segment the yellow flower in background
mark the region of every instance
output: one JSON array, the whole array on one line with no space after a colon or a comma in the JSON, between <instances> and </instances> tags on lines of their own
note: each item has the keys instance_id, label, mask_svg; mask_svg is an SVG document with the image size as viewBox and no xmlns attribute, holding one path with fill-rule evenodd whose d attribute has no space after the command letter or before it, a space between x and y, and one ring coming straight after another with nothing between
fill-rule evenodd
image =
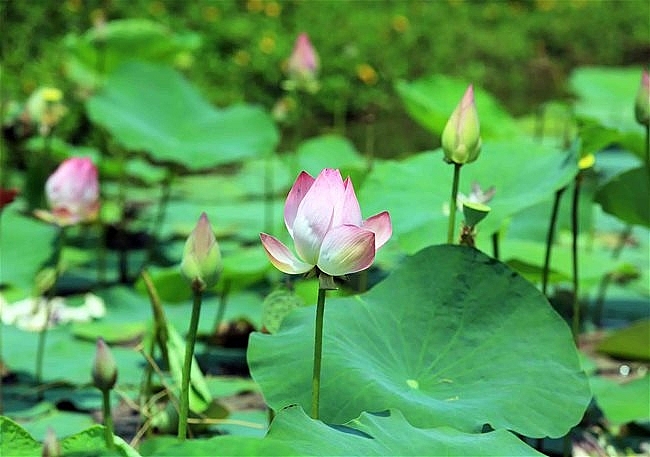
<instances>
[{"instance_id":1,"label":"yellow flower in background","mask_svg":"<svg viewBox=\"0 0 650 457\"><path fill-rule=\"evenodd\" d=\"M238 50L234 55L233 59L236 64L243 67L248 65L249 64L251 59L250 55L247 51L243 50Z\"/></svg>"},{"instance_id":2,"label":"yellow flower in background","mask_svg":"<svg viewBox=\"0 0 650 457\"><path fill-rule=\"evenodd\" d=\"M282 9L280 4L278 2L272 1L268 3L267 3L264 9L265 13L268 17L278 17L280 14Z\"/></svg>"},{"instance_id":3,"label":"yellow flower in background","mask_svg":"<svg viewBox=\"0 0 650 457\"><path fill-rule=\"evenodd\" d=\"M556 0L536 0L535 3L536 9L540 10L541 11L549 11L553 10L556 6L557 3Z\"/></svg>"},{"instance_id":4,"label":"yellow flower in background","mask_svg":"<svg viewBox=\"0 0 650 457\"><path fill-rule=\"evenodd\" d=\"M578 164L580 170L583 170L591 168L595 163L595 158L594 154L590 153L580 158Z\"/></svg>"},{"instance_id":5,"label":"yellow flower in background","mask_svg":"<svg viewBox=\"0 0 650 457\"><path fill-rule=\"evenodd\" d=\"M269 54L273 52L276 46L276 43L274 38L270 36L266 35L268 36L265 36L260 40L259 47L262 52L266 54Z\"/></svg>"},{"instance_id":6,"label":"yellow flower in background","mask_svg":"<svg viewBox=\"0 0 650 457\"><path fill-rule=\"evenodd\" d=\"M166 9L165 4L161 1L153 1L148 5L148 9L151 14L155 16L160 16L166 13Z\"/></svg>"},{"instance_id":7,"label":"yellow flower in background","mask_svg":"<svg viewBox=\"0 0 650 457\"><path fill-rule=\"evenodd\" d=\"M368 85L372 85L376 84L378 80L378 76L376 72L373 67L366 63L357 66L356 71L358 77L364 84Z\"/></svg>"},{"instance_id":8,"label":"yellow flower in background","mask_svg":"<svg viewBox=\"0 0 650 457\"><path fill-rule=\"evenodd\" d=\"M204 19L208 22L213 22L217 21L220 17L220 12L219 8L213 5L210 5L203 8L203 15Z\"/></svg>"},{"instance_id":9,"label":"yellow flower in background","mask_svg":"<svg viewBox=\"0 0 650 457\"><path fill-rule=\"evenodd\" d=\"M260 12L264 9L264 5L262 0L248 0L246 4L246 9L250 12L251 12L255 13Z\"/></svg>"},{"instance_id":10,"label":"yellow flower in background","mask_svg":"<svg viewBox=\"0 0 650 457\"><path fill-rule=\"evenodd\" d=\"M65 2L65 6L67 10L73 13L79 12L81 8L81 0L68 0Z\"/></svg>"},{"instance_id":11,"label":"yellow flower in background","mask_svg":"<svg viewBox=\"0 0 650 457\"><path fill-rule=\"evenodd\" d=\"M403 33L408 29L410 24L408 18L403 15L397 15L393 17L392 22L392 27L395 31L399 33Z\"/></svg>"}]
</instances>

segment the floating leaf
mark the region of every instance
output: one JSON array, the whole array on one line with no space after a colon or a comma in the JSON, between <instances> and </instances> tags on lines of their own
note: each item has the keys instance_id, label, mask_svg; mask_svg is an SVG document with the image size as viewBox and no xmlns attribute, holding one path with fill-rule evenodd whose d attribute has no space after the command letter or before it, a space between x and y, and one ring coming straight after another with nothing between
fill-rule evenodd
<instances>
[{"instance_id":1,"label":"floating leaf","mask_svg":"<svg viewBox=\"0 0 650 457\"><path fill-rule=\"evenodd\" d=\"M599 188L596 194L595 199L602 207L604 211L615 216L628 223L642 225L646 227L650 227L650 171L644 166L626 171L616 176Z\"/></svg>"},{"instance_id":2,"label":"floating leaf","mask_svg":"<svg viewBox=\"0 0 650 457\"><path fill-rule=\"evenodd\" d=\"M425 246L445 241L447 230L450 192L453 168L443 162L441 151L421 153L402 161L389 161L377 163L366 179L359 193L361 206L368 216L383 210L389 210L393 223L393 235L404 251L413 253ZM459 192L469 195L473 183L477 183L484 191L495 187L494 197L487 203L491 209L490 214L479 226L479 246L505 223L511 216L552 196L556 190L569 183L577 171L577 158L547 145L541 145L525 139L519 139L506 142L485 142L481 156L476 162L462 168Z\"/></svg>"},{"instance_id":3,"label":"floating leaf","mask_svg":"<svg viewBox=\"0 0 650 457\"><path fill-rule=\"evenodd\" d=\"M177 440L156 440L142 445L143 455L170 456L174 455L195 456L208 455L218 448L221 454L234 456L255 455L288 455L367 456L468 456L541 455L512 434L504 430L481 434L464 433L448 427L429 429L418 429L409 424L397 409L380 414L363 413L357 418L342 426L331 426L308 417L300 407L292 406L279 411L271 425L269 432L265 438L218 437L206 440L197 440L179 444Z\"/></svg>"},{"instance_id":4,"label":"floating leaf","mask_svg":"<svg viewBox=\"0 0 650 457\"><path fill-rule=\"evenodd\" d=\"M612 423L621 425L633 421L650 421L650 375L621 384L615 382L602 377L594 377L590 378L591 387L598 405L603 412L607 420Z\"/></svg>"},{"instance_id":5,"label":"floating leaf","mask_svg":"<svg viewBox=\"0 0 650 457\"><path fill-rule=\"evenodd\" d=\"M650 319L645 319L636 322L628 327L613 331L606 336L597 346L597 350L612 356L645 361L650 361Z\"/></svg>"},{"instance_id":6,"label":"floating leaf","mask_svg":"<svg viewBox=\"0 0 650 457\"><path fill-rule=\"evenodd\" d=\"M426 248L408 259L385 280L361 296L327 300L325 311L320 415L323 421L342 424L358 416L361 412L399 408L410 423L417 427L451 426L465 432L478 432L486 422L496 429L510 429L530 437L561 436L580 420L591 396L569 329L536 288L502 264L473 249L446 245ZM253 378L260 384L266 400L275 410L296 402L306 408L311 404L311 380L315 306L295 310L284 321L278 333L273 335L252 334L249 341L248 358Z\"/></svg>"},{"instance_id":7,"label":"floating leaf","mask_svg":"<svg viewBox=\"0 0 650 457\"><path fill-rule=\"evenodd\" d=\"M279 138L277 130L269 115L259 108L241 105L219 110L210 105L182 76L170 68L141 62L130 62L121 66L110 75L102 89L87 102L88 115L91 119L105 128L126 148L136 151L146 151L154 161L177 163L191 170L199 170L270 153L275 149Z\"/></svg>"}]
</instances>

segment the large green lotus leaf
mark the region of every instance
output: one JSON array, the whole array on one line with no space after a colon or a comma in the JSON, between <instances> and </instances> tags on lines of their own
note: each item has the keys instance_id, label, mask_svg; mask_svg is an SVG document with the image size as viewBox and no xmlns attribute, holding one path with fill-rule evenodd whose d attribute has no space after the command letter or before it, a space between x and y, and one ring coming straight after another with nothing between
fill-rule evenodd
<instances>
[{"instance_id":1,"label":"large green lotus leaf","mask_svg":"<svg viewBox=\"0 0 650 457\"><path fill-rule=\"evenodd\" d=\"M464 433L449 427L422 429L413 427L397 409L376 415L364 412L357 418L341 426L330 426L322 422L309 418L299 406L291 406L278 412L265 438L222 437L183 443L170 440L160 441L156 444L143 444L143 455L180 455L195 456L211 454L217 448L222 455L242 455L382 456L468 456L541 455L510 433L504 430L481 434Z\"/></svg>"},{"instance_id":2,"label":"large green lotus leaf","mask_svg":"<svg viewBox=\"0 0 650 457\"><path fill-rule=\"evenodd\" d=\"M575 108L576 114L599 121L603 126L623 131L642 132L641 128L636 121L634 115L634 103L641 80L642 68L586 67L575 69L570 78L570 86L572 90L578 97Z\"/></svg>"},{"instance_id":3,"label":"large green lotus leaf","mask_svg":"<svg viewBox=\"0 0 650 457\"><path fill-rule=\"evenodd\" d=\"M650 375L621 384L615 382L599 376L590 377L590 384L597 403L599 407L603 412L607 420L615 424L623 424L634 421L650 421Z\"/></svg>"},{"instance_id":4,"label":"large green lotus leaf","mask_svg":"<svg viewBox=\"0 0 650 457\"><path fill-rule=\"evenodd\" d=\"M450 116L460 101L468 85L467 82L442 75L433 75L412 82L400 81L396 82L396 90L411 117L426 129L439 136L442 132ZM514 137L522 133L514 120L491 94L475 86L474 90L475 101L479 115L482 139L499 138L505 139Z\"/></svg>"},{"instance_id":5,"label":"large green lotus leaf","mask_svg":"<svg viewBox=\"0 0 650 457\"><path fill-rule=\"evenodd\" d=\"M82 35L70 34L66 36L64 42L67 53L65 67L68 76L82 86L93 87L100 83L103 76L112 72L121 64L127 61L137 60L185 66L192 61L191 52L198 48L201 40L199 35L191 33L184 34L174 33L165 26L146 19L124 19L107 22L100 27L93 27Z\"/></svg>"},{"instance_id":6,"label":"large green lotus leaf","mask_svg":"<svg viewBox=\"0 0 650 457\"><path fill-rule=\"evenodd\" d=\"M277 130L269 115L259 108L245 105L234 106L221 110L214 108L179 73L167 67L141 62L130 62L121 66L110 75L102 89L87 102L88 114L93 121L105 128L126 148L138 151L146 151L154 161L177 163L191 170L199 170L270 153L276 146L279 138Z\"/></svg>"},{"instance_id":7,"label":"large green lotus leaf","mask_svg":"<svg viewBox=\"0 0 650 457\"><path fill-rule=\"evenodd\" d=\"M321 392L321 417L325 422L342 424L358 416L361 412L399 408L410 423L417 427L450 426L466 432L478 432L486 422L496 429L510 429L530 437L561 436L580 420L591 396L569 329L536 288L504 265L474 249L449 245L429 247L406 259L393 273L367 293L354 297L327 300L325 314ZM311 402L311 377L315 308L298 308L285 319L276 335L251 334L247 358L253 378L260 384L266 400L275 409L296 403L308 409Z\"/></svg>"},{"instance_id":8,"label":"large green lotus leaf","mask_svg":"<svg viewBox=\"0 0 650 457\"><path fill-rule=\"evenodd\" d=\"M650 227L650 171L644 166L626 171L616 176L599 188L596 194L595 199L602 207L604 211L615 216L628 223L642 225L646 227Z\"/></svg>"},{"instance_id":9,"label":"large green lotus leaf","mask_svg":"<svg viewBox=\"0 0 650 457\"><path fill-rule=\"evenodd\" d=\"M36 274L52 254L53 250L53 243L58 230L53 226L22 215L12 208L5 208L0 221L0 284L5 284L28 291L32 290Z\"/></svg>"},{"instance_id":10,"label":"large green lotus leaf","mask_svg":"<svg viewBox=\"0 0 650 457\"><path fill-rule=\"evenodd\" d=\"M383 210L390 211L393 225L393 234L402 248L408 253L413 253L425 246L445 241L448 221L448 206L450 198L453 168L442 160L442 152L438 151L418 154L401 161L378 162L367 177L359 193L360 202L365 215L371 215ZM523 138L507 142L486 142L478 161L461 168L459 192L469 196L473 182L477 182L483 191L493 187L497 190L490 202L491 212L479 226L479 239L485 240L496 231L513 215L550 197L558 189L570 182L577 171L576 157L558 151L547 145L542 145ZM457 219L458 227L461 222L462 216L459 212Z\"/></svg>"}]
</instances>

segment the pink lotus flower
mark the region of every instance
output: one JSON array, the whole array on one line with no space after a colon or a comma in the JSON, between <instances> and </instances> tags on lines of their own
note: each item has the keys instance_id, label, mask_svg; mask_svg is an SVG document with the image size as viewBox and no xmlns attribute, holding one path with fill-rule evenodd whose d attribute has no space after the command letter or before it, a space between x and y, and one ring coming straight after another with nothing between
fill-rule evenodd
<instances>
[{"instance_id":1,"label":"pink lotus flower","mask_svg":"<svg viewBox=\"0 0 650 457\"><path fill-rule=\"evenodd\" d=\"M303 79L315 79L319 65L319 58L306 33L301 33L297 39L288 63L288 70L290 77L300 80Z\"/></svg>"},{"instance_id":2,"label":"pink lotus flower","mask_svg":"<svg viewBox=\"0 0 650 457\"><path fill-rule=\"evenodd\" d=\"M62 226L72 225L81 222L91 221L96 218L99 210L99 195L98 172L90 158L73 157L62 162L57 169L48 179L45 186L46 195L51 211L45 218ZM42 218L44 213L39 214Z\"/></svg>"},{"instance_id":3,"label":"pink lotus flower","mask_svg":"<svg viewBox=\"0 0 650 457\"><path fill-rule=\"evenodd\" d=\"M389 213L384 211L363 221L357 198L350 177L343 181L338 169L323 169L316 179L304 171L298 176L286 199L284 214L285 224L293 240L298 257L291 252L282 242L270 235L261 232L261 241L272 264L282 272L290 274L298 274L307 272L315 268L319 271L331 276L339 276L364 270L374 262L376 251L387 242L392 233L392 228Z\"/></svg>"}]
</instances>

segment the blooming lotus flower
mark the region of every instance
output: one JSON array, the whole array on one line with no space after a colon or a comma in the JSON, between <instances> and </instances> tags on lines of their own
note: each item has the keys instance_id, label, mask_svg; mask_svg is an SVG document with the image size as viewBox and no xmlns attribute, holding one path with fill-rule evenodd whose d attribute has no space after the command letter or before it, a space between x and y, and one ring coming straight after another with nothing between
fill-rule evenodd
<instances>
[{"instance_id":1,"label":"blooming lotus flower","mask_svg":"<svg viewBox=\"0 0 650 457\"><path fill-rule=\"evenodd\" d=\"M641 83L638 90L635 105L635 117L638 122L643 125L648 125L650 122L650 74L648 70L644 70L642 74Z\"/></svg>"},{"instance_id":2,"label":"blooming lotus flower","mask_svg":"<svg viewBox=\"0 0 650 457\"><path fill-rule=\"evenodd\" d=\"M49 221L55 222L62 226L72 225L81 222L93 221L97 216L99 211L99 193L98 172L92 161L88 158L74 157L64 161L48 179L45 186L46 196L51 209L51 213L39 212L38 215Z\"/></svg>"},{"instance_id":3,"label":"blooming lotus flower","mask_svg":"<svg viewBox=\"0 0 650 457\"><path fill-rule=\"evenodd\" d=\"M213 286L217 282L219 275L223 268L220 250L206 213L202 213L195 227L188 238L185 245L181 266L181 272L192 284L201 289Z\"/></svg>"},{"instance_id":4,"label":"blooming lotus flower","mask_svg":"<svg viewBox=\"0 0 650 457\"><path fill-rule=\"evenodd\" d=\"M443 131L441 141L445 156L445 160L451 163L462 164L470 163L474 161L478 158L481 148L481 144L479 120L474 98L473 86L471 84L467 89L462 99L451 115Z\"/></svg>"},{"instance_id":5,"label":"blooming lotus flower","mask_svg":"<svg viewBox=\"0 0 650 457\"><path fill-rule=\"evenodd\" d=\"M339 276L364 270L372 264L377 250L386 243L392 233L391 223L389 213L384 211L363 221L357 198L350 177L343 180L339 171L335 169L324 169L315 179L305 171L301 172L292 187L286 199L284 214L285 224L294 242L294 246L298 256L294 255L290 249L273 236L264 233L260 235L263 246L272 264L282 272L290 274L298 274L305 273L315 268L319 271L331 276Z\"/></svg>"}]
</instances>

